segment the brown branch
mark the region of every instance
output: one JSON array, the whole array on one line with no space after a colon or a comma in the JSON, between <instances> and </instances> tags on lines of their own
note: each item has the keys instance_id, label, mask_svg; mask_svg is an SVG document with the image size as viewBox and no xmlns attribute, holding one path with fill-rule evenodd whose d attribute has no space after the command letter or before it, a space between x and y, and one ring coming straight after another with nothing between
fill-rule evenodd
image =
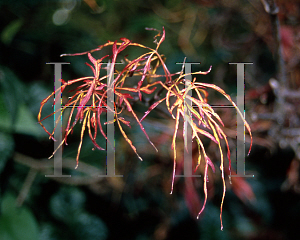
<instances>
[{"instance_id":1,"label":"brown branch","mask_svg":"<svg viewBox=\"0 0 300 240\"><path fill-rule=\"evenodd\" d=\"M17 198L16 203L18 207L22 206L22 205L26 198L28 194L34 180L36 176L37 172L35 169L31 168L28 173L26 178L24 182L21 190Z\"/></svg>"},{"instance_id":2,"label":"brown branch","mask_svg":"<svg viewBox=\"0 0 300 240\"><path fill-rule=\"evenodd\" d=\"M77 171L89 176L73 176L69 178L63 178L55 177L49 178L61 183L72 185L88 185L92 184L97 183L104 179L97 176L101 175L105 175L105 173L97 168L83 162L82 162L80 166ZM52 160L44 159L37 160L27 156L19 153L15 153L13 159L17 162L23 165L30 167L30 171L34 171L39 172L46 175L48 174L52 174L54 165ZM63 168L74 169L74 159L67 159L69 158L63 160L62 164ZM30 187L29 181L31 178L28 173L27 178L29 182L23 185L24 193L26 189L27 193L24 195L27 195L29 188L27 191L25 185ZM20 196L20 203L23 198L20 193L19 198Z\"/></svg>"},{"instance_id":3,"label":"brown branch","mask_svg":"<svg viewBox=\"0 0 300 240\"><path fill-rule=\"evenodd\" d=\"M279 9L277 5L276 4L275 0L261 0L264 6L265 10L270 16L272 27L273 35L275 42L275 59L277 63L278 69L278 78L281 86L277 98L278 96L278 102L283 105L284 101L282 98L282 93L284 89L288 88L288 82L286 76L286 68L284 60L282 54L281 38L280 31L280 24L278 16Z\"/></svg>"}]
</instances>

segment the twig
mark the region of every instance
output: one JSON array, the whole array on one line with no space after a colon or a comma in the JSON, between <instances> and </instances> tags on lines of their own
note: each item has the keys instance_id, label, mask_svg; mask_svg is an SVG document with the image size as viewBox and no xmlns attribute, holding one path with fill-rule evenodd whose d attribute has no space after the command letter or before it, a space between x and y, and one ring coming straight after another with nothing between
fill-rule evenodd
<instances>
[{"instance_id":1,"label":"twig","mask_svg":"<svg viewBox=\"0 0 300 240\"><path fill-rule=\"evenodd\" d=\"M104 179L97 176L105 174L101 171L99 169L92 166L83 162L82 162L80 166L81 167L76 170L89 176L73 176L70 178L65 178L53 177L49 179L62 183L72 185L88 185L99 182ZM19 163L27 166L31 168L31 170L45 174L49 174L53 173L53 162L46 159L37 160L19 153L14 153L14 160ZM62 163L63 167L69 169L74 169L74 159L64 159ZM29 173L26 180L23 186L27 185L30 187L28 183L26 183L27 179L30 180L32 176L30 177Z\"/></svg>"},{"instance_id":2,"label":"twig","mask_svg":"<svg viewBox=\"0 0 300 240\"><path fill-rule=\"evenodd\" d=\"M279 9L275 2L275 0L261 0L264 6L266 12L270 15L273 33L273 36L275 40L276 45L275 52L275 58L279 69L278 73L278 77L280 81L281 85L287 87L286 70L284 61L282 55L281 39L280 30L280 25L278 15Z\"/></svg>"},{"instance_id":3,"label":"twig","mask_svg":"<svg viewBox=\"0 0 300 240\"><path fill-rule=\"evenodd\" d=\"M21 190L16 201L16 203L18 207L22 206L22 205L26 198L28 194L34 180L36 176L37 172L35 169L31 168L30 169L24 182Z\"/></svg>"}]
</instances>

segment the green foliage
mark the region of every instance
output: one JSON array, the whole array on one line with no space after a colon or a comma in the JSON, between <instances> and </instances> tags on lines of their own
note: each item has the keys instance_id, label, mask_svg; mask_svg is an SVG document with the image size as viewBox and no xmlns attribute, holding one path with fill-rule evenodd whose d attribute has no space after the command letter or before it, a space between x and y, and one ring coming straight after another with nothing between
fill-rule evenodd
<instances>
[{"instance_id":1,"label":"green foliage","mask_svg":"<svg viewBox=\"0 0 300 240\"><path fill-rule=\"evenodd\" d=\"M51 212L55 218L63 223L73 232L74 238L79 240L82 239L91 240L96 239L103 240L107 239L108 231L105 223L99 218L86 212L84 209L85 199L84 193L79 190L75 188L61 188L51 199L50 204L50 208ZM60 235L64 235L61 231Z\"/></svg>"},{"instance_id":2,"label":"green foliage","mask_svg":"<svg viewBox=\"0 0 300 240\"><path fill-rule=\"evenodd\" d=\"M2 107L0 108L5 108L0 112L3 113L7 112L10 118L9 121L9 125L5 127L8 128L12 128L17 119L17 117L19 105L18 103L22 101L24 98L24 87L23 85L14 73L9 69L5 67L1 67L0 70L0 77L1 95L3 96L2 103ZM5 112L3 111L6 110Z\"/></svg>"},{"instance_id":3,"label":"green foliage","mask_svg":"<svg viewBox=\"0 0 300 240\"><path fill-rule=\"evenodd\" d=\"M10 69L0 66L0 84L1 88L0 95L0 129L5 129L6 132L13 133L20 133L32 135L38 137L43 137L43 131L37 126L35 118L32 112L28 108L27 101L31 99L32 95L28 96L28 92L34 95L34 91L28 91L27 88ZM33 106L34 102L30 101Z\"/></svg>"},{"instance_id":4,"label":"green foliage","mask_svg":"<svg viewBox=\"0 0 300 240\"><path fill-rule=\"evenodd\" d=\"M14 143L13 139L11 135L7 133L0 132L0 175L4 169L6 163L8 159L12 156L14 149Z\"/></svg>"},{"instance_id":5,"label":"green foliage","mask_svg":"<svg viewBox=\"0 0 300 240\"><path fill-rule=\"evenodd\" d=\"M18 20L13 21L5 27L1 34L1 40L4 44L9 45L17 33L20 29L23 23L24 22L20 19L16 19Z\"/></svg>"},{"instance_id":6,"label":"green foliage","mask_svg":"<svg viewBox=\"0 0 300 240\"><path fill-rule=\"evenodd\" d=\"M0 224L0 240L39 240L38 235L39 231L37 222L33 214L28 208L24 207L16 208L16 199L10 194L6 194L2 199L1 209Z\"/></svg>"}]
</instances>

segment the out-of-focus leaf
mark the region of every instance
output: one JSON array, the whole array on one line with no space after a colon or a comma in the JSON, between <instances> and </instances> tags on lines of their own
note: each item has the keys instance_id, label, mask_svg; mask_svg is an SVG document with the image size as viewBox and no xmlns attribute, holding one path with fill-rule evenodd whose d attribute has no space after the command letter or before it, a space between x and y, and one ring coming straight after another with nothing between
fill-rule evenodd
<instances>
[{"instance_id":1,"label":"out-of-focus leaf","mask_svg":"<svg viewBox=\"0 0 300 240\"><path fill-rule=\"evenodd\" d=\"M17 208L15 204L16 199L11 195L6 195L3 199L1 208L0 225L0 240L38 240L38 225L31 211L25 207Z\"/></svg>"},{"instance_id":2,"label":"out-of-focus leaf","mask_svg":"<svg viewBox=\"0 0 300 240\"><path fill-rule=\"evenodd\" d=\"M9 45L13 39L14 37L20 29L23 23L24 22L20 19L17 19L8 24L1 33L1 40L4 44Z\"/></svg>"},{"instance_id":3,"label":"out-of-focus leaf","mask_svg":"<svg viewBox=\"0 0 300 240\"><path fill-rule=\"evenodd\" d=\"M235 177L231 179L232 183L232 189L233 191L239 199L245 203L255 201L255 196L252 189L251 185L243 178L239 177Z\"/></svg>"},{"instance_id":4,"label":"out-of-focus leaf","mask_svg":"<svg viewBox=\"0 0 300 240\"><path fill-rule=\"evenodd\" d=\"M14 128L14 132L19 133L28 134L36 137L40 137L45 136L44 132L40 128L35 119L33 115L25 104L19 104L18 108L15 110L19 110L13 115L17 115L17 117L14 121L14 125L12 127L12 123L9 110L4 107L5 103L5 102L1 94L0 95L0 129L11 130L11 132Z\"/></svg>"},{"instance_id":5,"label":"out-of-focus leaf","mask_svg":"<svg viewBox=\"0 0 300 240\"><path fill-rule=\"evenodd\" d=\"M84 209L85 197L84 193L79 190L75 188L61 188L58 193L53 196L50 202L50 206L51 212L55 218L63 222L68 225L76 237L76 239L94 240L95 239L99 240L103 240L107 238L107 234L108 230L104 222L99 218L90 214L86 213Z\"/></svg>"},{"instance_id":6,"label":"out-of-focus leaf","mask_svg":"<svg viewBox=\"0 0 300 240\"><path fill-rule=\"evenodd\" d=\"M94 240L95 239L99 240L103 240L107 239L108 231L106 226L104 222L99 218L95 216L85 213L81 213L76 220L75 228L75 233L77 237L77 239Z\"/></svg>"},{"instance_id":7,"label":"out-of-focus leaf","mask_svg":"<svg viewBox=\"0 0 300 240\"><path fill-rule=\"evenodd\" d=\"M225 240L230 239L227 231L226 226L223 231L220 231L219 226L219 209L215 206L211 205L213 204L208 203L206 207L206 213L202 215L200 222L201 235L201 239L206 240L214 240L221 239ZM225 222L229 222L227 218ZM226 218L226 215L223 217Z\"/></svg>"},{"instance_id":8,"label":"out-of-focus leaf","mask_svg":"<svg viewBox=\"0 0 300 240\"><path fill-rule=\"evenodd\" d=\"M85 197L83 193L77 189L75 188L62 188L60 191L51 198L50 205L51 213L58 219L66 223L70 223L74 221L74 217L76 216L82 211L84 202L85 202Z\"/></svg>"},{"instance_id":9,"label":"out-of-focus leaf","mask_svg":"<svg viewBox=\"0 0 300 240\"><path fill-rule=\"evenodd\" d=\"M243 216L241 216L237 214L236 217L236 223L235 225L237 229L240 233L241 235L245 236L245 237L250 235L256 231L256 230L251 221L246 217L242 215Z\"/></svg>"},{"instance_id":10,"label":"out-of-focus leaf","mask_svg":"<svg viewBox=\"0 0 300 240\"><path fill-rule=\"evenodd\" d=\"M31 113L33 114L35 123L37 123L37 121L36 117L39 111L41 101L47 96L51 93L43 83L42 81L35 81L28 86L28 93L29 93L26 99L26 102L28 106ZM52 106L54 101L50 101L48 105L47 103L44 108L45 109L44 116L46 116L52 113L53 113L54 109ZM49 129L53 128L54 122L54 116L53 118L45 119L44 124L48 130ZM41 135L47 138L47 134L45 134L43 130ZM41 130L39 124L35 124L38 125L38 129ZM54 87L54 82L53 85Z\"/></svg>"},{"instance_id":11,"label":"out-of-focus leaf","mask_svg":"<svg viewBox=\"0 0 300 240\"><path fill-rule=\"evenodd\" d=\"M8 158L12 155L14 148L14 144L13 137L9 134L5 134L7 133L0 132L0 175L3 170L5 166L5 164Z\"/></svg>"},{"instance_id":12,"label":"out-of-focus leaf","mask_svg":"<svg viewBox=\"0 0 300 240\"><path fill-rule=\"evenodd\" d=\"M56 234L54 226L51 225L47 223L46 224L42 224L41 227L39 238L39 240L58 240L57 236L57 232Z\"/></svg>"},{"instance_id":13,"label":"out-of-focus leaf","mask_svg":"<svg viewBox=\"0 0 300 240\"><path fill-rule=\"evenodd\" d=\"M37 123L37 122L33 115L27 106L23 104L22 103L19 107L19 110L17 120L15 126L15 131L18 133L23 133L35 136L36 137L40 137L45 136L44 132L42 130Z\"/></svg>"},{"instance_id":14,"label":"out-of-focus leaf","mask_svg":"<svg viewBox=\"0 0 300 240\"><path fill-rule=\"evenodd\" d=\"M10 122L11 126L15 123L17 116L18 110L18 106L19 104L23 99L25 88L14 73L7 68L3 67L0 66L0 82L1 90L3 97L4 104L3 105L5 109L6 109L10 116Z\"/></svg>"}]
</instances>

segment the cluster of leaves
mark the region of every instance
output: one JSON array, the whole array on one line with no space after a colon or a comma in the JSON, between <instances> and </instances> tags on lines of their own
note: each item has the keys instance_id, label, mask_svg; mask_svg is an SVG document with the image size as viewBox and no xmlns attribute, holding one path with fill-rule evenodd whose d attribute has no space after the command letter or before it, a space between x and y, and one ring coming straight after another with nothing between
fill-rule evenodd
<instances>
[{"instance_id":1,"label":"cluster of leaves","mask_svg":"<svg viewBox=\"0 0 300 240\"><path fill-rule=\"evenodd\" d=\"M104 138L108 140L100 120L103 113L108 111L113 112L114 116L113 122L107 122L103 124L112 124L117 123L123 136L132 149L141 160L143 159L138 155L136 148L123 129L122 123L129 127L131 122L122 117L122 112L126 110L131 113L152 146L157 150L143 127L142 122L149 113L164 101L171 116L175 121L172 145L174 156L173 174L171 192L172 194L174 184L176 165L176 142L180 119L184 119L191 126L192 132L192 139L195 139L198 145L199 154L196 169L200 166L202 158L205 162L204 179L204 188L205 200L203 206L198 215L199 216L205 208L207 197L208 165L215 172L214 165L206 153L204 146L200 137L202 135L207 137L217 144L218 144L221 158L220 169L222 173L223 185L223 195L220 210L221 229L223 228L222 221L222 210L226 187L224 173L224 163L223 150L221 144L222 138L225 142L227 147L227 155L229 162L229 170L231 165L230 158L230 152L226 135L222 129L223 123L219 116L208 103L208 94L205 88L210 88L219 92L229 100L243 119L243 116L228 94L216 85L198 82L195 77L189 84L188 88L185 87L185 78L189 75L203 75L207 74L211 71L211 67L205 72L184 73L184 63L181 71L173 74L170 73L164 62L164 56L158 52L159 47L165 39L165 30L163 29L162 34L159 30L158 34L154 37L156 45L155 49L147 47L141 44L132 42L129 39L121 38L121 42L115 41L116 42L109 41L95 49L85 52L73 54L64 54L61 56L70 56L87 55L92 64L85 63L93 70L93 76L85 77L67 81L61 80L62 86L42 101L38 117L38 122L54 141L55 127L51 133L43 125L42 121L55 114L55 112L42 119L41 115L44 105L59 91L63 92L66 87L71 85L80 83L81 85L71 90L76 92L61 109L55 111L63 113L67 107L71 108L63 140L60 145L67 144L67 138L79 120L82 124L81 131L81 137L76 160L78 167L79 156L82 144L84 133L87 127L89 136L96 148L100 150L105 150L96 143L98 128ZM140 120L132 107L132 103L133 95L138 94L140 102L142 99L142 95L151 95L159 87L152 104ZM117 71L114 66L117 62L117 56L129 46L141 48L147 52L132 60L125 57L126 65L121 71ZM99 51L112 45L112 54L96 59L92 56L93 52ZM110 108L107 103L111 91L114 91L115 98L113 110ZM136 76L141 78L136 86L127 86L131 76ZM109 58L109 67L105 67L103 60ZM159 67L162 67L164 73L160 75L156 73ZM244 119L245 125L251 136L251 132L248 124ZM148 76L155 80L150 82L144 81ZM72 117L76 107L77 111L75 118L72 123ZM196 94L195 97L187 93L195 90ZM185 99L188 99L192 104L186 104ZM102 74L101 70L107 72L107 74ZM163 96L159 97L163 92L167 93ZM147 29L156 31L156 29Z\"/></svg>"}]
</instances>

